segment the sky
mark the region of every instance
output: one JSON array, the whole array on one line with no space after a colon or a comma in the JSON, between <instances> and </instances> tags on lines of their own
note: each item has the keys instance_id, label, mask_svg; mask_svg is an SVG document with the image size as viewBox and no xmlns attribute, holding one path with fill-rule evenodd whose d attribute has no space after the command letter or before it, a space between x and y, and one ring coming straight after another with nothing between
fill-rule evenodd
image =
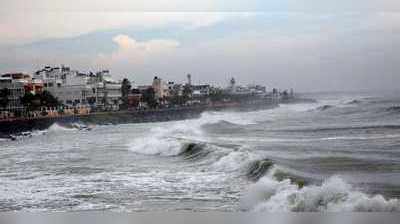
<instances>
[{"instance_id":1,"label":"sky","mask_svg":"<svg viewBox=\"0 0 400 224\"><path fill-rule=\"evenodd\" d=\"M184 82L187 73L191 73L195 83L215 83L224 87L233 76L240 84L261 84L282 89L293 88L298 91L346 91L369 90L400 90L400 2L396 0L373 1L367 0L338 1L302 0L250 0L246 1L232 0L228 2L219 0L187 1L181 0L115 0L111 1L99 0L58 0L0 1L0 73L13 72L24 72L31 73L46 65L66 65L83 71L109 69L116 79L128 78L138 84L150 83L155 75L169 81Z\"/></svg>"}]
</instances>

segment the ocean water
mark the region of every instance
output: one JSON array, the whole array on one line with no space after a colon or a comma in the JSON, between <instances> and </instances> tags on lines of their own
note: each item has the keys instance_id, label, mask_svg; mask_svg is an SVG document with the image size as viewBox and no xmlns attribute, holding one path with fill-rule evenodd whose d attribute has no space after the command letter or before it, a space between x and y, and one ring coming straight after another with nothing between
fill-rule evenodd
<instances>
[{"instance_id":1,"label":"ocean water","mask_svg":"<svg viewBox=\"0 0 400 224\"><path fill-rule=\"evenodd\" d=\"M314 103L286 104L274 109L250 112L206 112L198 119L158 123L94 126L91 130L55 125L44 131L35 131L29 136L20 136L16 141L0 140L0 211L85 211L100 210L125 211L288 211L400 211L400 95L376 93L326 93L305 95L318 101Z\"/></svg>"}]
</instances>

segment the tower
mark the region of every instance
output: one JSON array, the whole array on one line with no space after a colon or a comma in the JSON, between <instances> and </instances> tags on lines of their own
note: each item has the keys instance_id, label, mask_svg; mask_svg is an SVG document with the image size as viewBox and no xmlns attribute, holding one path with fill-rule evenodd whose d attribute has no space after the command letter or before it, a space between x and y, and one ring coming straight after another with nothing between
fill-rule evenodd
<instances>
[{"instance_id":1,"label":"tower","mask_svg":"<svg viewBox=\"0 0 400 224\"><path fill-rule=\"evenodd\" d=\"M192 84L191 74L187 74L187 83L190 87Z\"/></svg>"},{"instance_id":2,"label":"tower","mask_svg":"<svg viewBox=\"0 0 400 224\"><path fill-rule=\"evenodd\" d=\"M229 84L229 88L231 92L231 93L235 93L236 91L236 82L234 78L231 78L230 83L229 81L230 86Z\"/></svg>"}]
</instances>

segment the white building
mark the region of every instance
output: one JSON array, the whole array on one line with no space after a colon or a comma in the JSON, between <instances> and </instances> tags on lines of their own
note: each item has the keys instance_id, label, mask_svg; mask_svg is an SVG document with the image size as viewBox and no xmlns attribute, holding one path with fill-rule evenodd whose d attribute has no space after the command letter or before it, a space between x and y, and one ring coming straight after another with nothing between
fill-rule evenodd
<instances>
[{"instance_id":1,"label":"white building","mask_svg":"<svg viewBox=\"0 0 400 224\"><path fill-rule=\"evenodd\" d=\"M162 99L169 96L169 91L168 86L162 79L155 76L153 80L152 86L155 92L155 95L156 99Z\"/></svg>"},{"instance_id":2,"label":"white building","mask_svg":"<svg viewBox=\"0 0 400 224\"><path fill-rule=\"evenodd\" d=\"M108 70L104 70L96 73L96 75L92 73L81 73L64 66L58 67L53 67L47 66L43 69L38 71L34 74L34 79L43 80L44 89L48 91L58 99L63 104L67 106L90 106L108 110L118 110L121 98L121 83L113 80Z\"/></svg>"},{"instance_id":3,"label":"white building","mask_svg":"<svg viewBox=\"0 0 400 224\"><path fill-rule=\"evenodd\" d=\"M119 110L119 106L122 102L121 100L122 94L121 90L122 86L121 82L113 80L108 70L102 70L104 71L97 72L94 81L91 82L92 87L95 97L96 107L101 108L105 110Z\"/></svg>"},{"instance_id":4,"label":"white building","mask_svg":"<svg viewBox=\"0 0 400 224\"><path fill-rule=\"evenodd\" d=\"M4 107L0 107L0 110L4 111L13 112L23 111L24 109L20 99L24 96L25 92L25 85L28 84L29 80L30 80L30 76L22 73L14 73L12 74L5 74L0 76L0 90L5 91L7 91L7 96L8 102L6 106Z\"/></svg>"},{"instance_id":5,"label":"white building","mask_svg":"<svg viewBox=\"0 0 400 224\"><path fill-rule=\"evenodd\" d=\"M93 95L91 86L88 83L89 78L87 74L83 74L72 70L68 67L51 67L47 66L43 69L38 71L34 74L33 78L43 80L44 90L48 91L53 95L63 104L69 106L86 105L88 104L87 99L89 96Z\"/></svg>"},{"instance_id":6,"label":"white building","mask_svg":"<svg viewBox=\"0 0 400 224\"><path fill-rule=\"evenodd\" d=\"M210 85L206 84L202 84L204 85L192 85L191 88L193 92L192 91L192 96L195 97L201 97L208 96L210 93L211 88Z\"/></svg>"}]
</instances>

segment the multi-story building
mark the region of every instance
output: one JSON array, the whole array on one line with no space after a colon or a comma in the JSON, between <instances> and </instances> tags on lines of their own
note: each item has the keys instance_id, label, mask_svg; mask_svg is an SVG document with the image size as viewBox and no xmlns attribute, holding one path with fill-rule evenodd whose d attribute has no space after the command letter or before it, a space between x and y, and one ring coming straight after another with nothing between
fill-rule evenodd
<instances>
[{"instance_id":1,"label":"multi-story building","mask_svg":"<svg viewBox=\"0 0 400 224\"><path fill-rule=\"evenodd\" d=\"M193 97L201 97L208 96L210 93L210 89L211 89L210 85L206 84L202 84L204 85L193 85L191 86L192 94Z\"/></svg>"},{"instance_id":2,"label":"multi-story building","mask_svg":"<svg viewBox=\"0 0 400 224\"><path fill-rule=\"evenodd\" d=\"M122 102L121 103L122 91L121 93L122 84L121 82L113 80L108 70L104 70L96 73L96 77L93 79L91 84L93 91L92 91L95 95L95 101L96 107L105 110L119 110L119 106Z\"/></svg>"},{"instance_id":3,"label":"multi-story building","mask_svg":"<svg viewBox=\"0 0 400 224\"><path fill-rule=\"evenodd\" d=\"M76 71L64 66L58 67L53 67L47 66L43 69L35 72L34 77L35 80L42 80L43 84L43 88L51 93L63 104L67 106L90 106L106 110L118 110L121 99L121 83L113 80L108 70L104 70L96 73L97 74L89 73L83 73Z\"/></svg>"},{"instance_id":4,"label":"multi-story building","mask_svg":"<svg viewBox=\"0 0 400 224\"><path fill-rule=\"evenodd\" d=\"M59 67L54 67L46 66L45 68L34 73L34 80L42 80L44 90L49 91L53 95L63 104L67 106L87 105L88 103L87 98L91 95L93 95L91 86L88 83L89 78L88 74L81 73L72 70L68 67L63 66Z\"/></svg>"},{"instance_id":5,"label":"multi-story building","mask_svg":"<svg viewBox=\"0 0 400 224\"><path fill-rule=\"evenodd\" d=\"M156 99L164 99L164 98L169 96L169 92L168 87L164 81L160 78L156 76L155 76L153 80L152 86L155 92L155 95Z\"/></svg>"},{"instance_id":6,"label":"multi-story building","mask_svg":"<svg viewBox=\"0 0 400 224\"><path fill-rule=\"evenodd\" d=\"M3 102L7 102L3 105L0 105L0 109L2 116L6 113L18 113L23 111L24 107L21 102L21 98L25 95L25 86L31 81L31 77L29 75L21 73L12 73L8 74L0 75L0 84L1 98L5 98Z\"/></svg>"}]
</instances>

